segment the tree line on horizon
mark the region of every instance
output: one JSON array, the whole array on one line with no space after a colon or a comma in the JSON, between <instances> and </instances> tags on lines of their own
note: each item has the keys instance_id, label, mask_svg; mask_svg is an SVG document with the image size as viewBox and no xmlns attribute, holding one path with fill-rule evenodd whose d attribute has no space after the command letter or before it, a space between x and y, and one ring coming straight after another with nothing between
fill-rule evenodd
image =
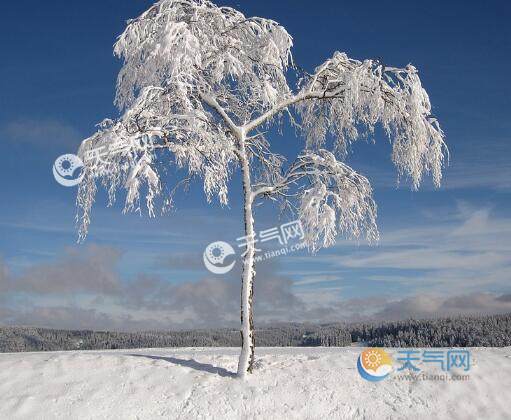
<instances>
[{"instance_id":1,"label":"tree line on horizon","mask_svg":"<svg viewBox=\"0 0 511 420\"><path fill-rule=\"evenodd\" d=\"M256 329L256 337L259 346L268 347L340 347L354 345L377 347L496 347L511 346L511 314L504 315L464 316L451 318L353 323L310 324L288 323ZM238 347L241 342L239 331L227 328L204 330L124 332L81 330L70 330L15 326L11 327L0 327L0 352L125 349L142 348L203 347Z\"/></svg>"}]
</instances>

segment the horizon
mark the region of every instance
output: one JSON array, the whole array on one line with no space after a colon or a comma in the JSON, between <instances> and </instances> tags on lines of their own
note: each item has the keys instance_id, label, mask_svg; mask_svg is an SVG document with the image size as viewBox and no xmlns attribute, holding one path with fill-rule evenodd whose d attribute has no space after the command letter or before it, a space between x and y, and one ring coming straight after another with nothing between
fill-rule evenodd
<instances>
[{"instance_id":1,"label":"horizon","mask_svg":"<svg viewBox=\"0 0 511 420\"><path fill-rule=\"evenodd\" d=\"M367 325L378 326L411 322L429 322L459 320L478 320L486 318L499 317L507 317L511 316L511 312L506 313L488 314L479 314L475 313L469 314L446 316L442 316L430 318L412 318L388 320L369 319L358 321L335 321L323 323L319 322L310 322L280 321L273 323L260 324L254 327L255 331L267 329L277 329L283 327L309 327L320 328L334 326L354 327L358 325ZM0 325L0 330L5 329L13 329L17 328L24 329L37 329L51 331L82 332L103 333L130 334L134 334L155 333L159 334L191 332L213 332L222 331L239 332L238 326L183 329L159 329L153 330L149 329L137 330L116 330L86 329L73 329L48 327L29 325Z\"/></svg>"}]
</instances>

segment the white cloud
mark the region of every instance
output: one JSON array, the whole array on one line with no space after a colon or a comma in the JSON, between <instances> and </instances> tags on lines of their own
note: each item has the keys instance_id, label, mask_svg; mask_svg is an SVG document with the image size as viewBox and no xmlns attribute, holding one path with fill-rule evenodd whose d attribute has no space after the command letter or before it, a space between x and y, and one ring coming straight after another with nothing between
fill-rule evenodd
<instances>
[{"instance_id":1,"label":"white cloud","mask_svg":"<svg viewBox=\"0 0 511 420\"><path fill-rule=\"evenodd\" d=\"M369 280L374 280L374 270L392 270L396 281L413 286L418 290L432 290L438 292L480 291L482 289L496 290L508 287L511 270L511 219L506 217L498 217L489 209L471 209L461 205L456 213L447 221L439 222L433 219L417 227L385 231L379 245L354 247L347 242L340 243L333 252L326 250L323 254L313 257L295 257L301 261L309 261L312 270L319 264L323 270L339 270L345 278L354 273ZM392 281L392 274L383 271L385 281Z\"/></svg>"},{"instance_id":2,"label":"white cloud","mask_svg":"<svg viewBox=\"0 0 511 420\"><path fill-rule=\"evenodd\" d=\"M258 325L276 321L321 322L378 318L385 319L478 313L511 312L509 281L511 277L511 219L497 216L490 208L473 208L461 203L449 217L437 221L434 212L427 214L432 223L411 228L386 231L378 247L361 246L356 248L345 243L314 256L288 256L285 261L292 270L283 272L278 264L284 260L269 260L258 266L255 286L256 318ZM118 273L119 252L115 248L90 246L77 253L71 250L49 263L32 265L21 274L10 274L7 266L0 262L0 287L3 309L0 322L33 324L57 327L135 329L237 326L239 313L239 266L226 277L216 277L200 271L200 256L183 253L171 259L155 254L153 263L159 267L186 268L192 264L199 277L193 281L143 274L127 280ZM383 293L393 282L397 285L393 290L405 289L397 294ZM365 281L364 286L356 286L357 278Z\"/></svg>"},{"instance_id":3,"label":"white cloud","mask_svg":"<svg viewBox=\"0 0 511 420\"><path fill-rule=\"evenodd\" d=\"M53 146L64 147L68 148L62 152L70 152L77 147L81 138L80 133L72 126L64 122L53 119L46 119L38 120L26 118L12 121L4 125L0 130L0 138L4 141L21 144L28 144L41 147Z\"/></svg>"},{"instance_id":4,"label":"white cloud","mask_svg":"<svg viewBox=\"0 0 511 420\"><path fill-rule=\"evenodd\" d=\"M507 313L511 311L511 295L498 295L490 293L480 292L468 294L452 296L448 297L436 295L421 294L398 300L386 303L383 308L373 315L374 318L387 320L412 318L432 318L446 316L452 316L476 314L482 315L487 314Z\"/></svg>"}]
</instances>

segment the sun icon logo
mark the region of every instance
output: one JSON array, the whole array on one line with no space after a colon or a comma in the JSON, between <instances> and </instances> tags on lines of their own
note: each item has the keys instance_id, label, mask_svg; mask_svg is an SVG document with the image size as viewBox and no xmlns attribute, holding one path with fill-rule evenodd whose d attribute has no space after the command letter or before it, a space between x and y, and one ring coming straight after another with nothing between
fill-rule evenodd
<instances>
[{"instance_id":1,"label":"sun icon logo","mask_svg":"<svg viewBox=\"0 0 511 420\"><path fill-rule=\"evenodd\" d=\"M373 382L382 380L388 376L392 370L392 359L385 350L378 348L369 348L360 354L357 361L357 366L359 374L365 379Z\"/></svg>"},{"instance_id":2,"label":"sun icon logo","mask_svg":"<svg viewBox=\"0 0 511 420\"><path fill-rule=\"evenodd\" d=\"M203 254L203 258L206 268L210 271L215 274L227 274L233 267L236 261L233 261L229 264L226 263L226 258L232 255L235 255L235 252L231 245L225 242L219 241L210 244L207 246Z\"/></svg>"},{"instance_id":3,"label":"sun icon logo","mask_svg":"<svg viewBox=\"0 0 511 420\"><path fill-rule=\"evenodd\" d=\"M364 354L364 365L369 367L374 370L375 370L380 366L383 359L382 355L377 351L373 349L370 350Z\"/></svg>"},{"instance_id":4,"label":"sun icon logo","mask_svg":"<svg viewBox=\"0 0 511 420\"><path fill-rule=\"evenodd\" d=\"M76 172L84 166L82 160L78 156L71 154L65 154L57 158L53 166L52 170L56 181L62 186L71 187L79 184L83 178L85 172L81 171Z\"/></svg>"}]
</instances>

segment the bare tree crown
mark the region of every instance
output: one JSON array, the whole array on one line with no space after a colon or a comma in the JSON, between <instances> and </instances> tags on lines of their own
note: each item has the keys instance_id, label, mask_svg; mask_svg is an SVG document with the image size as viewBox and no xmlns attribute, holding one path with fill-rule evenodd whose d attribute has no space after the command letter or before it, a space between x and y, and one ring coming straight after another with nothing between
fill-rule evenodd
<instances>
[{"instance_id":1,"label":"bare tree crown","mask_svg":"<svg viewBox=\"0 0 511 420\"><path fill-rule=\"evenodd\" d=\"M333 244L338 234L377 240L376 209L369 181L342 162L349 144L359 138L362 131L371 134L379 122L392 141L392 159L400 175L410 177L413 188L418 188L424 175L431 172L435 185L440 185L446 148L443 133L431 112L430 100L413 65L402 68L388 67L376 60L357 61L338 51L310 75L297 72L291 56L292 38L276 21L260 18L247 18L238 11L202 0L161 0L136 19L131 20L115 44L115 53L124 63L118 78L116 102L123 114L117 119L103 121L95 134L83 142L79 152L85 163L85 174L78 193L80 232L82 238L86 235L99 178L107 186L112 204L117 189L126 188L125 210L140 210L142 195L150 215L154 215L156 199L160 198L164 209L171 205L174 189L194 178L203 179L204 189L208 201L215 197L223 204L228 203L228 184L233 172L247 162L253 177L252 196L254 200L264 198L274 199L296 210L304 225L307 239L312 249ZM305 137L304 149L294 162L287 163L285 158L273 152L264 130L284 117ZM170 165L187 170L189 176L178 182L169 181L166 168ZM334 146L328 151L328 138L332 138ZM99 156L98 150L107 151Z\"/></svg>"}]
</instances>

